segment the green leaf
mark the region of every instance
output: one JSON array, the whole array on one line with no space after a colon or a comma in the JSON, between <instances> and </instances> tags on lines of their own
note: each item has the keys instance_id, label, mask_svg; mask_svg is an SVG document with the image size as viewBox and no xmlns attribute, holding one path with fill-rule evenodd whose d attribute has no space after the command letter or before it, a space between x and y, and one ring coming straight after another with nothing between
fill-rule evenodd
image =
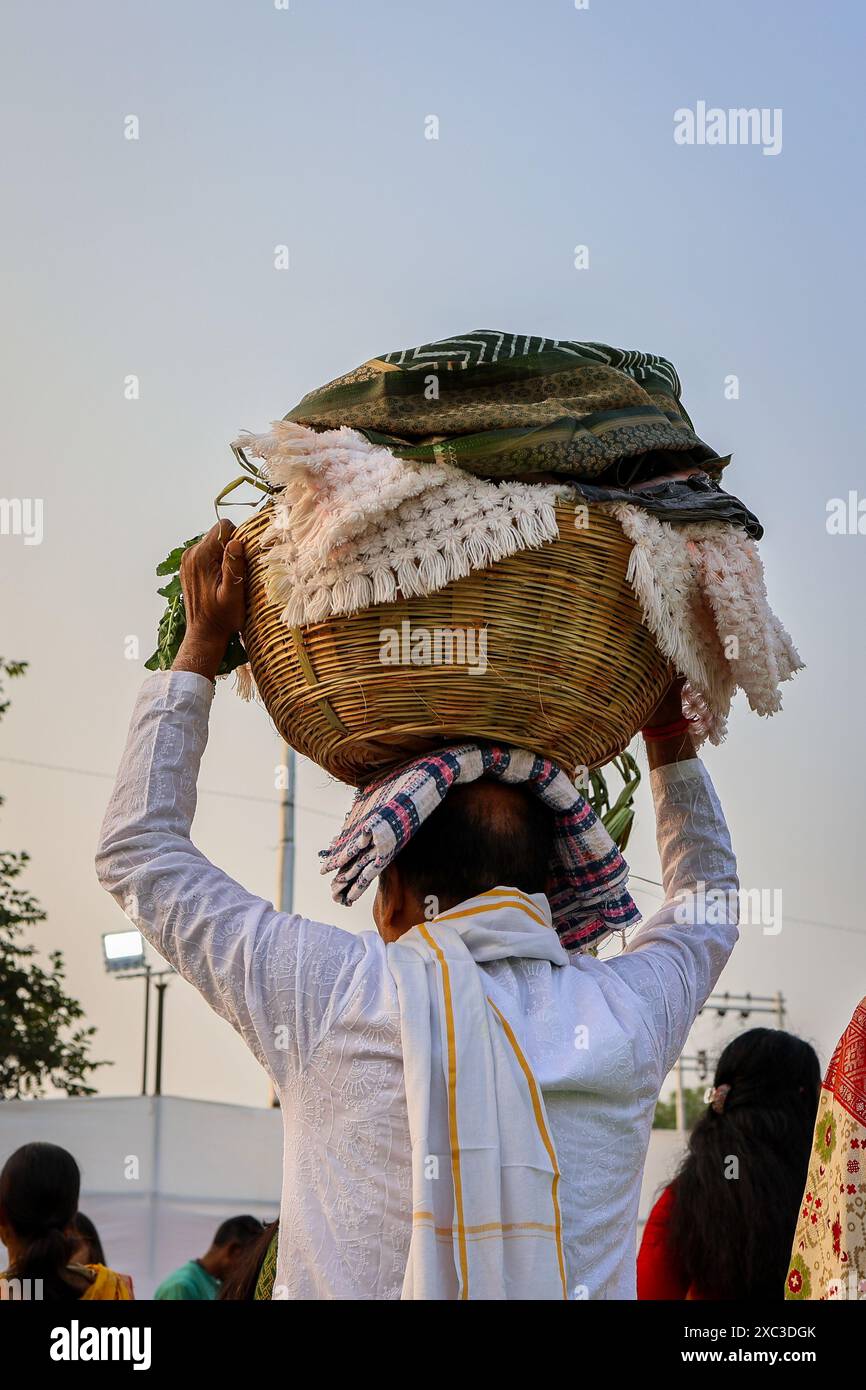
<instances>
[{"instance_id":1,"label":"green leaf","mask_svg":"<svg viewBox=\"0 0 866 1390\"><path fill-rule=\"evenodd\" d=\"M168 583L157 589L158 594L168 601L159 623L156 650L145 663L145 669L153 671L170 669L177 655L186 632L186 620L183 596L179 573L183 553L202 539L200 534L172 550L168 557L158 566L156 572L158 576L173 575ZM230 640L218 674L224 675L249 661L239 635L235 634Z\"/></svg>"},{"instance_id":2,"label":"green leaf","mask_svg":"<svg viewBox=\"0 0 866 1390\"><path fill-rule=\"evenodd\" d=\"M157 566L156 575L161 576L179 572L184 552L203 538L204 533L202 533L173 549L167 557Z\"/></svg>"},{"instance_id":3,"label":"green leaf","mask_svg":"<svg viewBox=\"0 0 866 1390\"><path fill-rule=\"evenodd\" d=\"M0 1101L41 1095L50 1090L60 1090L69 1095L89 1094L94 1089L86 1084L90 1071L107 1063L88 1057L93 1029L77 1026L84 1017L84 1007L66 992L64 957L59 950L48 951L37 960L37 942L30 939L32 930L45 920L45 911L19 881L30 860L26 851L0 851ZM23 674L27 664L0 660L0 688L4 677ZM0 699L0 710L9 703Z\"/></svg>"},{"instance_id":4,"label":"green leaf","mask_svg":"<svg viewBox=\"0 0 866 1390\"><path fill-rule=\"evenodd\" d=\"M625 783L616 801L612 806L606 779L602 771L597 769L590 772L590 786L587 799L620 850L625 850L634 820L634 796L641 779L640 769L631 754L625 752L607 764L606 768L614 768Z\"/></svg>"}]
</instances>

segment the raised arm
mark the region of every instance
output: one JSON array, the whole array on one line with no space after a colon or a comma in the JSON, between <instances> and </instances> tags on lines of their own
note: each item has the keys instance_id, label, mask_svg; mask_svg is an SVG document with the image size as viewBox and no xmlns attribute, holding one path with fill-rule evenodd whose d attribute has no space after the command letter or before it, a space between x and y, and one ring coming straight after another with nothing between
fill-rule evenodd
<instances>
[{"instance_id":1,"label":"raised arm","mask_svg":"<svg viewBox=\"0 0 866 1390\"><path fill-rule=\"evenodd\" d=\"M233 1025L276 1080L291 1064L302 1065L347 993L364 951L359 939L336 928L277 912L272 904L252 894L211 863L191 842L190 829L196 806L196 783L207 734L215 677L229 637L243 622L243 570L230 542L225 555L216 527L182 570L188 617L187 636L173 670L150 675L142 688L132 717L128 739L101 833L96 863L99 880L155 949L200 991L212 1008ZM328 959L328 971L316 973L316 961ZM327 980L327 989L316 986L318 974Z\"/></svg>"},{"instance_id":2,"label":"raised arm","mask_svg":"<svg viewBox=\"0 0 866 1390\"><path fill-rule=\"evenodd\" d=\"M633 993L634 1006L657 1054L660 1081L669 1072L681 1051L695 1017L717 981L737 939L738 878L727 825L709 775L697 756L689 733L681 732L647 741L665 900L661 908L639 929L622 955L607 963ZM647 725L649 732L675 726L681 713L679 684L675 685Z\"/></svg>"}]
</instances>

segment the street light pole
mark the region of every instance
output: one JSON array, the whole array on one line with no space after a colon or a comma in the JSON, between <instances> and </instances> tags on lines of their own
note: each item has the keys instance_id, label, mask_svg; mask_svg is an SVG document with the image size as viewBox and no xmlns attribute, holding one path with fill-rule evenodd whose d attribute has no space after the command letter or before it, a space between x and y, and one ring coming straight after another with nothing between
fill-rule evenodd
<instances>
[{"instance_id":1,"label":"street light pole","mask_svg":"<svg viewBox=\"0 0 866 1390\"><path fill-rule=\"evenodd\" d=\"M118 979L144 979L145 983L142 1073L141 1096L147 1096L149 1052L151 979L156 980L158 993L157 1032L157 1062L156 1095L161 1091L162 1042L164 1015L164 992L168 977L175 973L171 966L158 970L153 969L147 958L144 938L138 930L128 929L120 932L103 933L103 950L105 965L108 972Z\"/></svg>"},{"instance_id":2,"label":"street light pole","mask_svg":"<svg viewBox=\"0 0 866 1390\"><path fill-rule=\"evenodd\" d=\"M141 1092L142 1096L146 1096L147 1092L148 1062L149 1034L150 996L151 967L147 965L144 972L145 984L144 1038L143 1043L143 1057L142 1088Z\"/></svg>"},{"instance_id":3,"label":"street light pole","mask_svg":"<svg viewBox=\"0 0 866 1390\"><path fill-rule=\"evenodd\" d=\"M283 740L281 744L281 754L277 784L280 790L275 905L280 912L291 914L293 910L294 892L294 868L295 846L294 827L296 762L293 749ZM272 1108L279 1105L273 1082L269 1082L269 1103Z\"/></svg>"},{"instance_id":4,"label":"street light pole","mask_svg":"<svg viewBox=\"0 0 866 1390\"><path fill-rule=\"evenodd\" d=\"M675 1095L676 1107L676 1128L678 1132L685 1133L686 1127L685 1102L683 1080L683 1060L681 1056L676 1063L676 1091Z\"/></svg>"},{"instance_id":5,"label":"street light pole","mask_svg":"<svg viewBox=\"0 0 866 1390\"><path fill-rule=\"evenodd\" d=\"M279 785L281 792L279 807L279 831L277 849L277 890L276 905L279 911L289 914L293 911L294 863L294 809L295 787L295 753L283 740L279 773Z\"/></svg>"},{"instance_id":6,"label":"street light pole","mask_svg":"<svg viewBox=\"0 0 866 1390\"><path fill-rule=\"evenodd\" d=\"M162 1079L164 1006L165 991L167 987L167 980L159 977L156 982L157 998L157 1026L156 1053L156 1067L154 1093L157 1096L161 1095Z\"/></svg>"}]
</instances>

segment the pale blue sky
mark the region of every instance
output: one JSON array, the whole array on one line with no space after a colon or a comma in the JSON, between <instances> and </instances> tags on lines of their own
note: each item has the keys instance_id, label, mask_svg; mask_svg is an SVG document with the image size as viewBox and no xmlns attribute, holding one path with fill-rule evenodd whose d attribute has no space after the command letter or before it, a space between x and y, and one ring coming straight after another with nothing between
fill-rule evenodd
<instances>
[{"instance_id":1,"label":"pale blue sky","mask_svg":"<svg viewBox=\"0 0 866 1390\"><path fill-rule=\"evenodd\" d=\"M774 721L758 721L738 701L727 746L708 755L732 828L745 886L782 890L786 923L778 937L747 927L722 985L763 994L785 990L793 1028L816 1040L823 1063L866 985L866 928L861 911L863 614L866 537L826 535L826 501L863 486L860 336L864 211L861 175L863 8L854 3L592 0L586 12L565 0L404 3L293 0L287 14L268 3L10 3L1 94L6 155L1 496L44 498L44 544L2 535L3 652L33 663L0 733L0 755L110 773L117 763L141 668L124 657L124 637L135 633L148 656L159 611L152 568L171 545L210 524L211 498L236 472L227 441L284 413L304 392L376 353L479 327L609 342L671 356L699 434L734 457L728 483L764 520L769 596L809 663ZM117 1061L100 1083L109 1092L133 1092L139 1083L140 986L105 978L99 936L123 921L93 880L92 852L109 785L102 779L0 763L3 842L33 854L29 883L51 914L39 940L67 951L71 984L99 1029L96 1051ZM260 800L202 797L196 841L254 890L272 893L276 828L272 775L278 752L265 715L220 689L202 784ZM168 998L166 1089L207 1098L265 1100L264 1079L242 1046L179 981ZM336 911L312 858L336 827L346 794L308 764L301 770L297 907L359 928L369 926L369 903ZM697 103L783 109L783 150L675 145L673 112ZM637 874L659 876L646 797L628 858ZM692 1044L713 1046L732 1029L700 1023ZM141 400L124 400L124 377L140 376ZM273 269L273 248L289 245L290 270ZM589 270L573 269L574 245L589 245ZM839 922L850 931L804 926L793 917ZM140 118L140 140L123 139L128 114ZM739 376L740 400L725 399L724 378ZM439 117L439 140L424 139L426 116Z\"/></svg>"}]
</instances>

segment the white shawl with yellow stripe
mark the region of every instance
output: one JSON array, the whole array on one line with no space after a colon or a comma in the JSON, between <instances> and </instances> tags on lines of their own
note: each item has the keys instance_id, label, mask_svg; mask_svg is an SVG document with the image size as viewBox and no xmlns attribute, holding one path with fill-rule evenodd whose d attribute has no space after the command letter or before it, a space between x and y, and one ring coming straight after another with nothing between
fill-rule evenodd
<instances>
[{"instance_id":1,"label":"white shawl with yellow stripe","mask_svg":"<svg viewBox=\"0 0 866 1390\"><path fill-rule=\"evenodd\" d=\"M547 899L500 886L414 927L388 947L388 959L399 997L409 1129L412 1148L413 1228L402 1294L403 1299L564 1299L568 1297L559 1201L559 1170L541 1091L519 1043L520 1021L506 1016L507 1004L493 1002L494 986L479 964L505 958L543 959L566 968L569 959L553 928Z\"/></svg>"}]
</instances>

